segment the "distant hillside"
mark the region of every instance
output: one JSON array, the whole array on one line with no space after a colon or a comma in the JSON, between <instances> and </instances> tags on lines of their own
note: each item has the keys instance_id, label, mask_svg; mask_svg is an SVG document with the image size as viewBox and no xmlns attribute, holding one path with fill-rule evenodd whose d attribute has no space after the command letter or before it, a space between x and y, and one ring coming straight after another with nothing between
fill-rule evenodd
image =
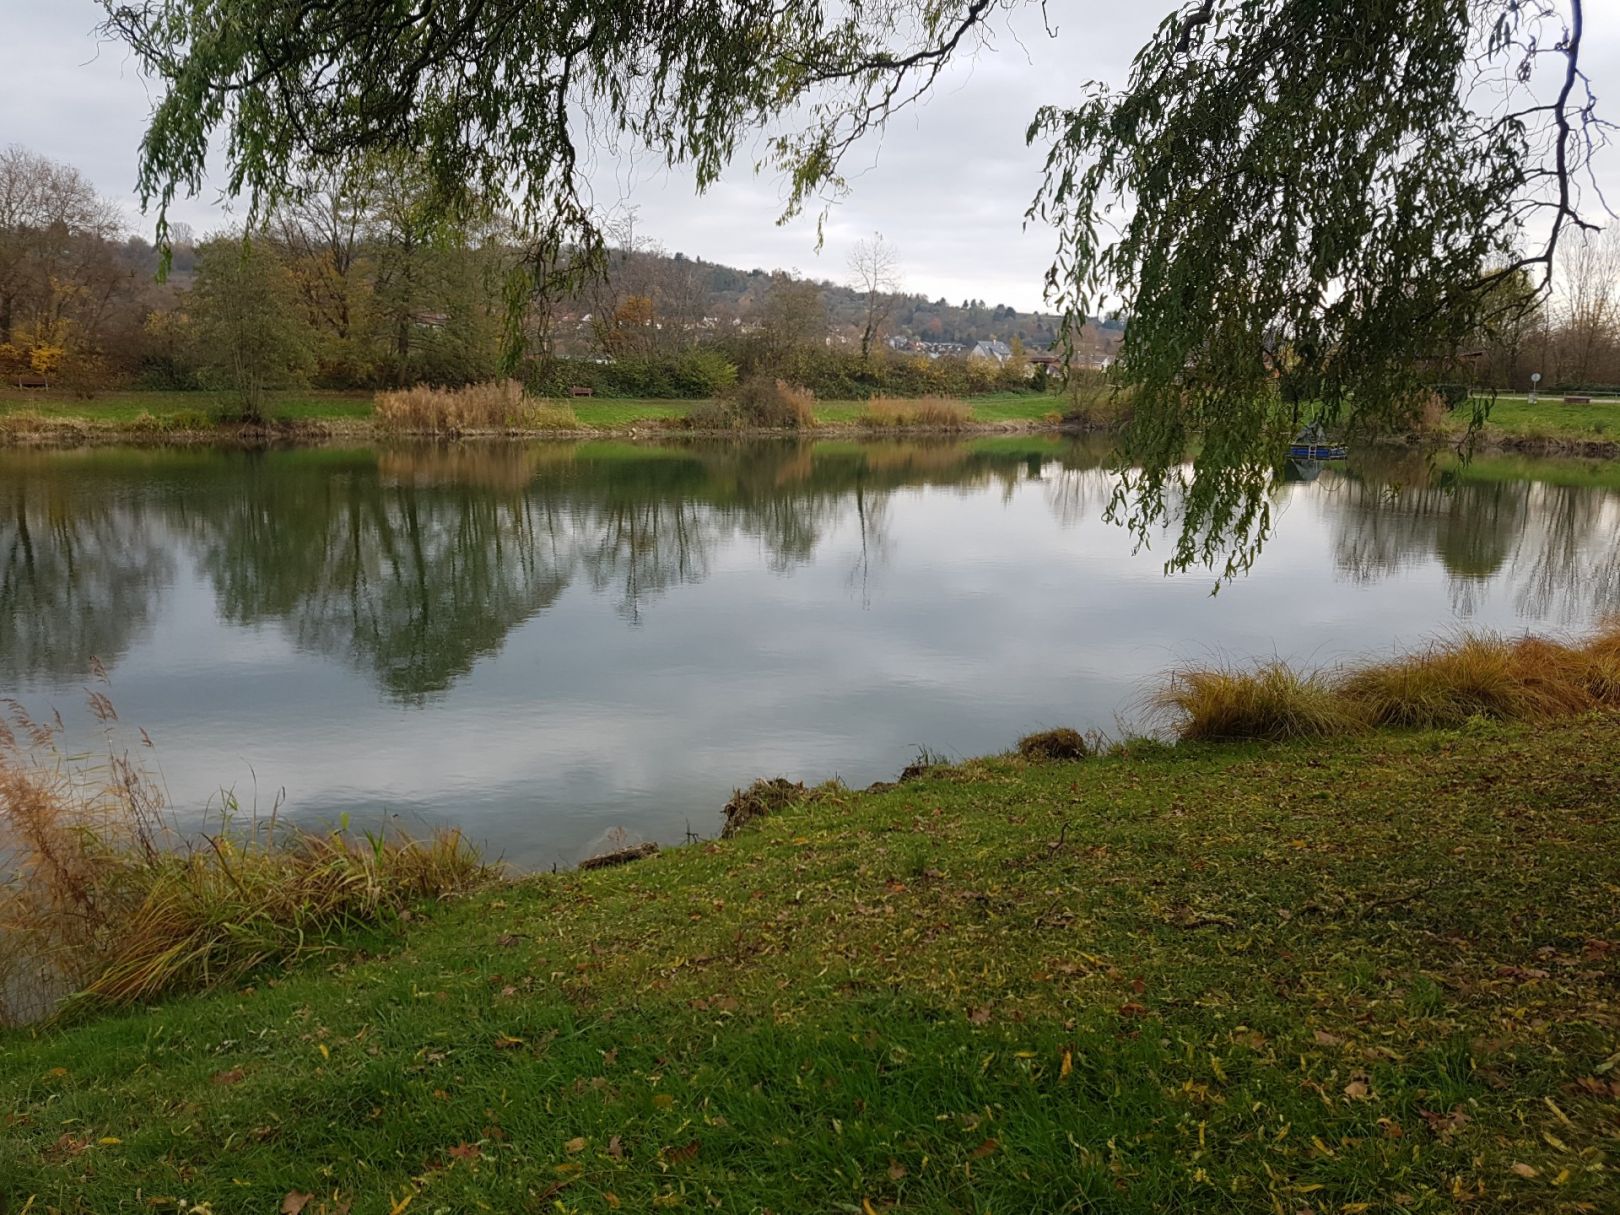
<instances>
[{"instance_id":1,"label":"distant hillside","mask_svg":"<svg viewBox=\"0 0 1620 1215\"><path fill-rule=\"evenodd\" d=\"M661 316L668 302L678 298L686 311L700 311L717 331L757 322L765 315L767 295L776 272L760 268L745 269L650 249L613 254L614 299L641 294L653 299ZM980 341L1020 342L1029 351L1049 349L1058 339L1059 317L1049 312L1021 312L1011 306L978 299L951 300L899 292L881 335L929 343L956 343L969 347ZM808 279L819 288L826 312L829 334L836 340L857 340L865 321L865 297L849 284L829 279ZM1092 320L1082 344L1110 354L1123 328L1118 321ZM583 313L604 302L588 290L571 305Z\"/></svg>"}]
</instances>

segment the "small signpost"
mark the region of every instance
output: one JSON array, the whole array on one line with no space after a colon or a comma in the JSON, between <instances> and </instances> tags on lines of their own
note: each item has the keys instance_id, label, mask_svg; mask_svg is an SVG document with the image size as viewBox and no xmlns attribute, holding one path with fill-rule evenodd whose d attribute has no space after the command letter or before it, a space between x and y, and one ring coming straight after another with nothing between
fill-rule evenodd
<instances>
[{"instance_id":1,"label":"small signpost","mask_svg":"<svg viewBox=\"0 0 1620 1215\"><path fill-rule=\"evenodd\" d=\"M1541 378L1541 373L1531 373L1531 388L1528 397L1528 403L1534 405L1536 401L1537 386Z\"/></svg>"}]
</instances>

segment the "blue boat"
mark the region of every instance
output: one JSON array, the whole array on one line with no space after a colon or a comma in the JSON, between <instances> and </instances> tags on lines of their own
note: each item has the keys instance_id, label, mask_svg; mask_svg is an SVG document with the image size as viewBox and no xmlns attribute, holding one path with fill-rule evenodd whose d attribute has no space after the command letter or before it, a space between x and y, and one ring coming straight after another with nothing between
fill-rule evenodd
<instances>
[{"instance_id":1,"label":"blue boat","mask_svg":"<svg viewBox=\"0 0 1620 1215\"><path fill-rule=\"evenodd\" d=\"M1311 423L1300 430L1291 443L1288 453L1290 459L1313 460L1321 461L1342 460L1346 458L1346 450L1344 446L1327 442L1324 428L1319 421Z\"/></svg>"},{"instance_id":2,"label":"blue boat","mask_svg":"<svg viewBox=\"0 0 1620 1215\"><path fill-rule=\"evenodd\" d=\"M1321 460L1321 461L1346 459L1346 447L1326 444L1305 444L1295 443L1290 446L1288 454L1291 459Z\"/></svg>"}]
</instances>

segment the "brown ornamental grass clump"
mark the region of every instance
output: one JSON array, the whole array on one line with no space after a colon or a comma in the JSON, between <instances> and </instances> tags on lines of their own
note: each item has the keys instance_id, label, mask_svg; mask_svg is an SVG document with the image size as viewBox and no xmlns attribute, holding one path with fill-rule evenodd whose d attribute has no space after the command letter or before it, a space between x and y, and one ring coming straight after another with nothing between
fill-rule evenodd
<instances>
[{"instance_id":1,"label":"brown ornamental grass clump","mask_svg":"<svg viewBox=\"0 0 1620 1215\"><path fill-rule=\"evenodd\" d=\"M1186 740L1281 739L1343 735L1372 728L1455 729L1473 720L1532 721L1572 715L1603 707L1620 707L1620 622L1608 622L1585 642L1564 642L1538 637L1506 638L1485 634L1465 634L1386 661L1329 672L1302 673L1278 661L1247 669L1231 667L1189 668L1174 672L1149 703L1172 719L1177 736Z\"/></svg>"},{"instance_id":2,"label":"brown ornamental grass clump","mask_svg":"<svg viewBox=\"0 0 1620 1215\"><path fill-rule=\"evenodd\" d=\"M374 420L383 429L401 433L453 436L474 431L497 431L523 428L531 407L519 382L509 379L452 388L420 386L375 394Z\"/></svg>"},{"instance_id":3,"label":"brown ornamental grass clump","mask_svg":"<svg viewBox=\"0 0 1620 1215\"><path fill-rule=\"evenodd\" d=\"M1346 734L1363 726L1353 707L1345 703L1324 676L1300 673L1283 662L1270 662L1253 669L1226 667L1178 669L1151 699L1152 707L1175 718L1178 737L1187 740L1265 739L1275 741Z\"/></svg>"}]
</instances>

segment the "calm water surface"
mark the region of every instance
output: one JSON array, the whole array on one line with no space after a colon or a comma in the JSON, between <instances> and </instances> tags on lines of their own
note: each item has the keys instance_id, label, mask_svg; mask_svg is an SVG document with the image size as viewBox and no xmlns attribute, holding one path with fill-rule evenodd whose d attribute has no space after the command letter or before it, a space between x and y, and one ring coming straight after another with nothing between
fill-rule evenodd
<instances>
[{"instance_id":1,"label":"calm water surface","mask_svg":"<svg viewBox=\"0 0 1620 1215\"><path fill-rule=\"evenodd\" d=\"M0 686L36 709L59 706L74 737L97 738L81 704L94 658L104 664L127 737L143 726L177 811L193 818L225 788L264 810L285 790L285 812L307 820L461 825L493 851L525 866L572 862L619 834L667 841L715 831L730 788L761 774L865 782L892 776L920 746L964 756L1002 749L1030 728L1058 724L1106 728L1138 717L1142 683L1178 661L1277 655L1311 663L1386 651L1456 627L1577 629L1620 606L1620 472L1610 465L1480 459L1465 469L1406 453L1278 487L1278 530L1251 574L1212 597L1209 573L1164 577L1159 557L1101 518L1113 485L1105 450L1072 440L1003 438L957 443L557 444L250 452L114 450L0 453Z\"/></svg>"}]
</instances>

